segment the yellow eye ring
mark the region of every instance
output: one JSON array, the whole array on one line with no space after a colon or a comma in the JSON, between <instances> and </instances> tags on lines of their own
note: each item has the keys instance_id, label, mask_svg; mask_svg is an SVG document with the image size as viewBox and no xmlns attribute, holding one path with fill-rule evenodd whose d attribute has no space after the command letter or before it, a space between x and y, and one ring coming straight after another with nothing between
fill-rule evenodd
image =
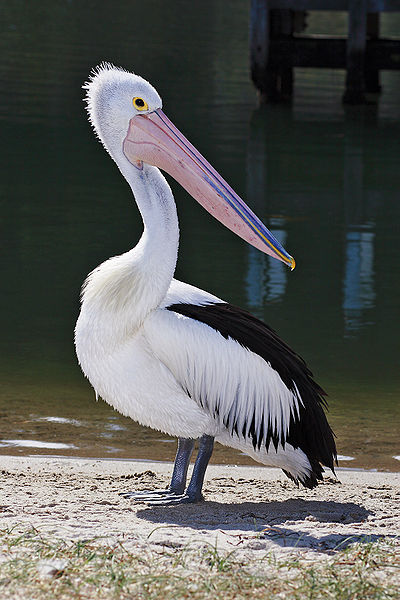
<instances>
[{"instance_id":1,"label":"yellow eye ring","mask_svg":"<svg viewBox=\"0 0 400 600\"><path fill-rule=\"evenodd\" d=\"M148 105L146 101L143 98L139 97L134 97L132 101L134 108L135 108L140 111L143 111L148 109Z\"/></svg>"}]
</instances>

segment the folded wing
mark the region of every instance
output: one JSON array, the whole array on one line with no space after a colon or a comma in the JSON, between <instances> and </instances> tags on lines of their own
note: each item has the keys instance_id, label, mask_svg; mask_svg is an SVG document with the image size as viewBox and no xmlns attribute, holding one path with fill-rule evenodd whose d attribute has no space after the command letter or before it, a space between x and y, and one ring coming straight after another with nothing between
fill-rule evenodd
<instances>
[{"instance_id":1,"label":"folded wing","mask_svg":"<svg viewBox=\"0 0 400 600\"><path fill-rule=\"evenodd\" d=\"M157 357L168 367L187 394L214 418L217 427L228 430L230 434L249 441L255 449L277 447L289 443L295 448L301 448L313 465L323 464L333 469L333 462L336 457L334 438L324 413L324 392L315 382L304 361L284 343L272 329L246 311L223 302L213 302L203 305L180 302L175 302L155 312L145 325L150 344Z\"/></svg>"}]
</instances>

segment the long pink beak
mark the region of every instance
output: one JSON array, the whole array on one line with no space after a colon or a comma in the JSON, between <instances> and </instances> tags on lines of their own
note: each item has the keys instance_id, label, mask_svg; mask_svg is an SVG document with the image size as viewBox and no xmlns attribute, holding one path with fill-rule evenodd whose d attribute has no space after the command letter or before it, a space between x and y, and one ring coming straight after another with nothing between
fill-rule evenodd
<instances>
[{"instance_id":1,"label":"long pink beak","mask_svg":"<svg viewBox=\"0 0 400 600\"><path fill-rule=\"evenodd\" d=\"M136 116L131 119L123 147L124 153L130 162L134 164L140 161L159 167L173 177L211 214L240 237L260 250L280 260L294 269L295 261L286 251L265 226L228 184L172 123L160 109L151 113Z\"/></svg>"}]
</instances>

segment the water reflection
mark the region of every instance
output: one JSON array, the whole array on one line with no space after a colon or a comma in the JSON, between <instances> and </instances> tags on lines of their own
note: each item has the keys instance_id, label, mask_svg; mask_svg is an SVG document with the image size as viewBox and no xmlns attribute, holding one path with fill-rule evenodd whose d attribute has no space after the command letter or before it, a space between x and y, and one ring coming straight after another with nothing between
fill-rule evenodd
<instances>
[{"instance_id":1,"label":"water reflection","mask_svg":"<svg viewBox=\"0 0 400 600\"><path fill-rule=\"evenodd\" d=\"M84 425L83 422L79 421L75 419L72 419L60 417L56 417L52 416L54 417L39 417L31 419L34 421L44 421L50 423L66 424L80 427Z\"/></svg>"},{"instance_id":2,"label":"water reflection","mask_svg":"<svg viewBox=\"0 0 400 600\"><path fill-rule=\"evenodd\" d=\"M297 169L305 159L301 154L293 154L293 149L288 150L287 143L290 133L299 138L299 146L310 132L311 126L308 120L301 121L299 114L267 107L254 110L250 123L247 150L247 196L256 212L267 221L272 232L296 258L298 250L289 237L289 230L298 232L305 229L299 218L310 220L313 229L308 240L303 237L298 247L302 249L307 245L326 242L330 245L329 254L337 256L337 267L328 274L333 278L339 267L341 271L341 308L345 336L353 336L375 321L371 310L376 307L375 268L376 218L384 198L374 190L366 189L365 161L371 158L365 156L365 131L377 125L375 109L368 115L347 114L344 133L334 133L331 127L324 122L327 140L313 139L315 153L324 152L326 144L332 143L331 151L335 152L333 165L336 169L336 193L330 194L328 181L322 182L327 170L326 164L319 173L317 158L313 156L313 171L308 167L298 179L298 185L294 184ZM281 263L248 247L248 265L245 282L248 305L257 309L269 303L282 302L287 291L289 272ZM311 255L311 261L315 263L321 253L320 248L316 248ZM317 180L317 189L308 190L312 185L312 178ZM314 198L318 194L318 207L314 213ZM340 186L344 204L338 202ZM340 230L344 226L346 231L344 237ZM316 125L322 128L322 124L312 123L318 132ZM320 273L321 282L326 278ZM278 211L286 214L276 216ZM286 192L285 183L290 188ZM323 293L321 287L317 293Z\"/></svg>"},{"instance_id":3,"label":"water reflection","mask_svg":"<svg viewBox=\"0 0 400 600\"><path fill-rule=\"evenodd\" d=\"M35 440L20 439L10 440L2 439L4 440L0 440L0 446L5 447L37 448L40 449L67 450L74 449L78 447L73 444L68 444L56 442L51 442Z\"/></svg>"},{"instance_id":4,"label":"water reflection","mask_svg":"<svg viewBox=\"0 0 400 600\"><path fill-rule=\"evenodd\" d=\"M346 226L345 245L345 258L343 282L343 300L342 305L345 336L355 336L363 327L372 324L371 313L365 312L374 307L376 298L374 272L375 242L375 221L379 198L365 189L365 132L366 122L363 114L355 116L351 113L346 113L346 130L344 142L343 183L344 213ZM377 110L372 110L368 116L368 123L377 126Z\"/></svg>"},{"instance_id":5,"label":"water reflection","mask_svg":"<svg viewBox=\"0 0 400 600\"><path fill-rule=\"evenodd\" d=\"M366 315L365 311L369 309L373 308L375 300L374 281L374 251L375 233L367 231L348 231L346 235L346 249L345 270L343 282L343 302L342 306L343 310L345 330L348 335L358 331L364 326L371 323Z\"/></svg>"},{"instance_id":6,"label":"water reflection","mask_svg":"<svg viewBox=\"0 0 400 600\"><path fill-rule=\"evenodd\" d=\"M350 461L355 460L355 457L342 455L339 454L337 457L338 461L341 462L346 462Z\"/></svg>"},{"instance_id":7,"label":"water reflection","mask_svg":"<svg viewBox=\"0 0 400 600\"><path fill-rule=\"evenodd\" d=\"M254 248L249 246L248 253L248 269L246 275L246 284L247 304L257 309L266 303L282 300L286 290L287 285L288 269L283 263L271 257L261 253ZM287 239L287 233L284 228L284 218L270 218L270 231L281 243L285 247Z\"/></svg>"},{"instance_id":8,"label":"water reflection","mask_svg":"<svg viewBox=\"0 0 400 600\"><path fill-rule=\"evenodd\" d=\"M246 161L246 189L247 197L256 213L267 222L271 232L286 249L287 237L286 225L284 216L270 216L266 211L268 204L268 181L271 176L269 166L267 122L264 118L266 113L259 109L253 112L249 124L249 131ZM279 261L260 252L249 245L247 249L248 257L248 266L245 278L247 303L255 312L266 303L282 300L286 290L288 269Z\"/></svg>"}]
</instances>

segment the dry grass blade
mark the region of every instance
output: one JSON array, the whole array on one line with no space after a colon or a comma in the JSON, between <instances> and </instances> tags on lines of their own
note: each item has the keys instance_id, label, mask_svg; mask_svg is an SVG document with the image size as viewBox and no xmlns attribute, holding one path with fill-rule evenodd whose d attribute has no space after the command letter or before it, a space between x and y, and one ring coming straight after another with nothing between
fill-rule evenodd
<instances>
[{"instance_id":1,"label":"dry grass blade","mask_svg":"<svg viewBox=\"0 0 400 600\"><path fill-rule=\"evenodd\" d=\"M211 597L217 600L267 600L275 598L297 600L308 598L347 600L393 600L398 597L400 554L396 542L381 541L372 543L355 544L311 564L294 553L283 559L269 553L256 563L235 556L235 552L220 552L216 546L206 546L201 549L188 547L178 551L164 550L148 545L139 545L126 549L122 543L110 545L99 540L66 541L42 535L36 528L20 532L15 529L0 531L1 546L0 563L0 597L5 600L11 599L39 598L43 600L85 599L90 598L127 600L133 598L150 600L158 598L179 600L189 598L195 600ZM42 576L37 568L39 564L63 565L52 573Z\"/></svg>"}]
</instances>

